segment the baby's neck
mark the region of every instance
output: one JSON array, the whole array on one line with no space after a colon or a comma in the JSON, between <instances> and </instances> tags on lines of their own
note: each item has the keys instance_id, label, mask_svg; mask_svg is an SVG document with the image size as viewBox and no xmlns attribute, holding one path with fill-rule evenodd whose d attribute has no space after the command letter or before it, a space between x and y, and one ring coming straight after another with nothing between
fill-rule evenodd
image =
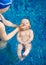
<instances>
[{"instance_id":1,"label":"baby's neck","mask_svg":"<svg viewBox=\"0 0 46 65\"><path fill-rule=\"evenodd\" d=\"M20 30L22 31L26 31L30 29L25 29L27 30Z\"/></svg>"}]
</instances>

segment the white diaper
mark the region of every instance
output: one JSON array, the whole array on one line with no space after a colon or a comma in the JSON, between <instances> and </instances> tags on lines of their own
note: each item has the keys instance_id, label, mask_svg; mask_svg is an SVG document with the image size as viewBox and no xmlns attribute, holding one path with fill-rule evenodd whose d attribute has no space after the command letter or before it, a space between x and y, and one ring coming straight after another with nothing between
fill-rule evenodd
<instances>
[{"instance_id":1,"label":"white diaper","mask_svg":"<svg viewBox=\"0 0 46 65\"><path fill-rule=\"evenodd\" d=\"M0 49L4 49L6 47L7 43L7 42L0 41Z\"/></svg>"}]
</instances>

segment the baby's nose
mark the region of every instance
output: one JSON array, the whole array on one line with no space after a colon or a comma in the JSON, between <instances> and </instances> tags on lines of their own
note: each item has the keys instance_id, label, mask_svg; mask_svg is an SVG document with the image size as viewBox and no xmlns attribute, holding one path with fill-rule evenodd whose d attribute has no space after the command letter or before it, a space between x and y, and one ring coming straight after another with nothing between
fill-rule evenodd
<instances>
[{"instance_id":1,"label":"baby's nose","mask_svg":"<svg viewBox=\"0 0 46 65\"><path fill-rule=\"evenodd\" d=\"M25 24L22 25L25 26Z\"/></svg>"}]
</instances>

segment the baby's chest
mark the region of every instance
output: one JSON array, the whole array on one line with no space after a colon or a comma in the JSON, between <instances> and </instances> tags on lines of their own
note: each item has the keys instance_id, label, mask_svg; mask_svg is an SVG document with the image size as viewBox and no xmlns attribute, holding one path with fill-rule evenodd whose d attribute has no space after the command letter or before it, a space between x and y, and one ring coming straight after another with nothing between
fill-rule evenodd
<instances>
[{"instance_id":1,"label":"baby's chest","mask_svg":"<svg viewBox=\"0 0 46 65\"><path fill-rule=\"evenodd\" d=\"M28 38L30 34L28 33L30 32L22 32L21 35L22 38Z\"/></svg>"}]
</instances>

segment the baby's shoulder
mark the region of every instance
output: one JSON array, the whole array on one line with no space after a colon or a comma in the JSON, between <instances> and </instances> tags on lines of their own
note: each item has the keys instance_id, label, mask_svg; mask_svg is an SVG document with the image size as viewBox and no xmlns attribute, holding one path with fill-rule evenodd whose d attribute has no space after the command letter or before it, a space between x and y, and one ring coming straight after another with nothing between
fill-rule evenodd
<instances>
[{"instance_id":1,"label":"baby's shoulder","mask_svg":"<svg viewBox=\"0 0 46 65\"><path fill-rule=\"evenodd\" d=\"M34 30L30 29L28 31L32 32Z\"/></svg>"},{"instance_id":2,"label":"baby's shoulder","mask_svg":"<svg viewBox=\"0 0 46 65\"><path fill-rule=\"evenodd\" d=\"M30 31L28 32L33 33L33 30L31 29L28 30Z\"/></svg>"}]
</instances>

